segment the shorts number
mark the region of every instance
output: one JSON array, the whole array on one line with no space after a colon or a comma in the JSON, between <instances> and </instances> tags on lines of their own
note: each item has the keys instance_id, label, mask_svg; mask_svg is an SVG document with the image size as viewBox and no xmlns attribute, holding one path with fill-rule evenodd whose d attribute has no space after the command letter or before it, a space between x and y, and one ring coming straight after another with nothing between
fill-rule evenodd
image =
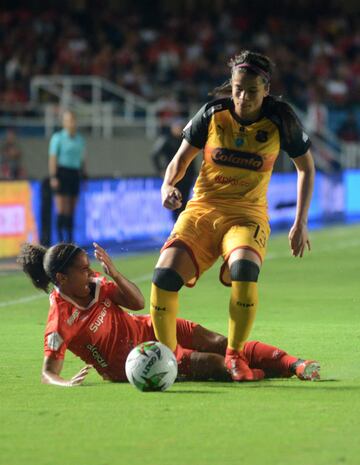
<instances>
[{"instance_id":1,"label":"shorts number","mask_svg":"<svg viewBox=\"0 0 360 465\"><path fill-rule=\"evenodd\" d=\"M255 241L261 248L265 248L267 239L267 236L265 232L260 226L261 225L256 225L256 228L253 237Z\"/></svg>"}]
</instances>

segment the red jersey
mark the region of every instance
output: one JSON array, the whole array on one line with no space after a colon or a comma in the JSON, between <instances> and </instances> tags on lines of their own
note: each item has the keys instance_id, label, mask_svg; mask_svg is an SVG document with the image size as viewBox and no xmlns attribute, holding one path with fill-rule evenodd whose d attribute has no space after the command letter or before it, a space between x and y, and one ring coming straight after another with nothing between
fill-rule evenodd
<instances>
[{"instance_id":1,"label":"red jersey","mask_svg":"<svg viewBox=\"0 0 360 465\"><path fill-rule=\"evenodd\" d=\"M87 307L81 307L65 295L55 288L50 295L50 308L45 333L45 355L58 359L63 359L67 348L86 363L93 365L100 375L113 381L126 381L125 364L128 353L141 342L156 339L149 315L142 315L136 316L125 311L113 302L113 296L117 286L114 282L108 281L102 277L97 277L92 279L94 287L94 297Z\"/></svg>"}]
</instances>

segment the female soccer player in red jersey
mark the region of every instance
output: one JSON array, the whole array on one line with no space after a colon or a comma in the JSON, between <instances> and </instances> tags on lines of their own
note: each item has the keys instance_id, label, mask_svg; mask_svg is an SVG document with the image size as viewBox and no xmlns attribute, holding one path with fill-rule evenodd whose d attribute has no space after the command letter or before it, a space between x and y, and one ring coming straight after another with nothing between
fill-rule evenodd
<instances>
[{"instance_id":1,"label":"female soccer player in red jersey","mask_svg":"<svg viewBox=\"0 0 360 465\"><path fill-rule=\"evenodd\" d=\"M163 205L171 210L179 208L182 203L181 195L176 185L183 177L189 165L199 152L203 151L203 160L194 190L194 196L180 216L162 250L154 271L150 303L150 311L157 339L175 351L178 361L182 358L181 350L177 346L176 319L178 308L178 294L183 285L193 286L202 273L212 266L220 255L224 262L220 272L220 279L223 284L231 287L229 310L228 345L225 358L227 368L234 381L257 380L259 373L250 370L243 349L252 327L258 304L257 282L261 266L266 254L267 243L270 232L266 194L274 164L281 150L286 151L294 163L298 176L298 194L295 221L289 232L289 241L292 254L296 257L302 257L306 248L310 249L307 225L308 211L313 190L314 168L309 139L289 105L269 95L272 64L267 56L245 50L230 61L231 77L228 82L215 90L215 94L224 96L203 106L184 129L182 143L167 169L161 191Z\"/></svg>"},{"instance_id":2,"label":"female soccer player in red jersey","mask_svg":"<svg viewBox=\"0 0 360 465\"><path fill-rule=\"evenodd\" d=\"M99 245L95 244L95 256L102 264L105 271L113 280L108 280L94 272L90 267L88 256L84 250L72 244L61 243L48 249L38 245L24 244L18 259L25 273L29 275L35 287L47 292L51 282L55 286L50 295L50 308L44 338L45 354L42 372L42 383L64 386L75 386L81 384L92 365L104 379L114 381L126 381L125 361L132 348L143 342L156 339L149 315L136 316L125 311L121 307L137 311L144 307L144 298L137 286L122 275L115 267L110 257ZM197 324L187 320L177 319L178 339L184 354L183 360L179 367L179 375L182 379L195 380L232 380L224 364L224 359L227 343L226 337L210 331ZM295 374L298 378L306 380L317 379L319 375L319 364L314 361L298 359L275 347L256 341L246 343L244 351L248 365L262 377L289 377ZM80 357L87 365L69 380L62 378L61 374L66 348Z\"/></svg>"}]
</instances>

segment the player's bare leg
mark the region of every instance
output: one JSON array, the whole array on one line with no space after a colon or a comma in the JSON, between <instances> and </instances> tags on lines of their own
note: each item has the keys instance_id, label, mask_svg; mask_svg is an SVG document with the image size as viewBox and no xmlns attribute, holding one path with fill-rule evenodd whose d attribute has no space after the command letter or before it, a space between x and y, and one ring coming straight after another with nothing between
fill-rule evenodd
<instances>
[{"instance_id":1,"label":"player's bare leg","mask_svg":"<svg viewBox=\"0 0 360 465\"><path fill-rule=\"evenodd\" d=\"M224 360L224 356L216 353L212 353L192 352L190 359L190 363L191 379L198 381L212 380L221 381L233 381L228 371L225 366Z\"/></svg>"},{"instance_id":2,"label":"player's bare leg","mask_svg":"<svg viewBox=\"0 0 360 465\"><path fill-rule=\"evenodd\" d=\"M56 194L55 197L55 202L57 218L56 221L58 238L59 242L63 242L65 239L64 231L65 227L66 218L68 207L67 196L66 196L62 194Z\"/></svg>"},{"instance_id":3,"label":"player's bare leg","mask_svg":"<svg viewBox=\"0 0 360 465\"><path fill-rule=\"evenodd\" d=\"M220 334L209 330L198 324L194 329L192 335L192 349L198 351L191 354L191 371L193 375L193 379L202 380L211 379L221 381L230 381L232 378L225 365L225 357L227 346L227 338ZM263 377L263 373L261 369L256 369L251 371L256 375Z\"/></svg>"},{"instance_id":4,"label":"player's bare leg","mask_svg":"<svg viewBox=\"0 0 360 465\"><path fill-rule=\"evenodd\" d=\"M227 345L227 338L223 335L209 330L201 325L197 325L194 329L192 335L192 348L197 351L218 354L225 356Z\"/></svg>"}]
</instances>

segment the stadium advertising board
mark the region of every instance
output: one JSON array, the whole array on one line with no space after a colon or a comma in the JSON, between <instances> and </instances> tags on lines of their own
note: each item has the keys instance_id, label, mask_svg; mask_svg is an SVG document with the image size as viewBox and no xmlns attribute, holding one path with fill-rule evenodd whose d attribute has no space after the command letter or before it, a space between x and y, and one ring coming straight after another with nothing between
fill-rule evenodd
<instances>
[{"instance_id":1,"label":"stadium advertising board","mask_svg":"<svg viewBox=\"0 0 360 465\"><path fill-rule=\"evenodd\" d=\"M350 215L355 213L355 211L350 211L348 207L349 202L345 201L348 196L347 192L349 183L346 181L348 173L340 173L329 176L319 172L316 176L313 195L309 213L309 222L319 222L333 220L341 220ZM274 173L270 182L268 194L269 214L272 228L280 228L283 226L291 224L294 219L296 210L297 188L297 177L296 173ZM351 198L355 195L355 189L352 189ZM360 206L357 213L360 214ZM360 191L357 197L360 198Z\"/></svg>"},{"instance_id":2,"label":"stadium advertising board","mask_svg":"<svg viewBox=\"0 0 360 465\"><path fill-rule=\"evenodd\" d=\"M156 178L128 178L123 179L91 180L83 183L75 218L75 241L82 245L87 245L95 241L104 243L148 240L155 237L165 237L172 228L171 213L162 207L160 194L161 180ZM53 243L56 239L55 234L55 221L53 218Z\"/></svg>"},{"instance_id":3,"label":"stadium advertising board","mask_svg":"<svg viewBox=\"0 0 360 465\"><path fill-rule=\"evenodd\" d=\"M146 242L160 244L172 229L172 219L170 211L162 207L160 194L161 178L129 178L127 179L109 179L89 180L83 184L76 212L74 241L83 246L87 246L96 241L104 245L134 243L134 248L144 246L146 249ZM0 258L16 256L23 241L38 241L38 231L42 230L41 212L41 183L36 181L0 181ZM360 217L360 171L351 170L331 177L317 173L313 197L309 214L309 225L329 220L352 220ZM269 212L272 230L287 228L294 220L296 205L296 173L273 173L268 192ZM53 203L51 225L51 242L56 243L55 207Z\"/></svg>"},{"instance_id":4,"label":"stadium advertising board","mask_svg":"<svg viewBox=\"0 0 360 465\"><path fill-rule=\"evenodd\" d=\"M9 182L5 181L0 183L0 258L9 257L13 256L17 254L21 243L25 241L38 241L38 233L32 201L32 187L30 183L26 181Z\"/></svg>"},{"instance_id":5,"label":"stadium advertising board","mask_svg":"<svg viewBox=\"0 0 360 465\"><path fill-rule=\"evenodd\" d=\"M360 216L360 170L348 170L345 175L345 199L346 213L349 218L356 217Z\"/></svg>"}]
</instances>

